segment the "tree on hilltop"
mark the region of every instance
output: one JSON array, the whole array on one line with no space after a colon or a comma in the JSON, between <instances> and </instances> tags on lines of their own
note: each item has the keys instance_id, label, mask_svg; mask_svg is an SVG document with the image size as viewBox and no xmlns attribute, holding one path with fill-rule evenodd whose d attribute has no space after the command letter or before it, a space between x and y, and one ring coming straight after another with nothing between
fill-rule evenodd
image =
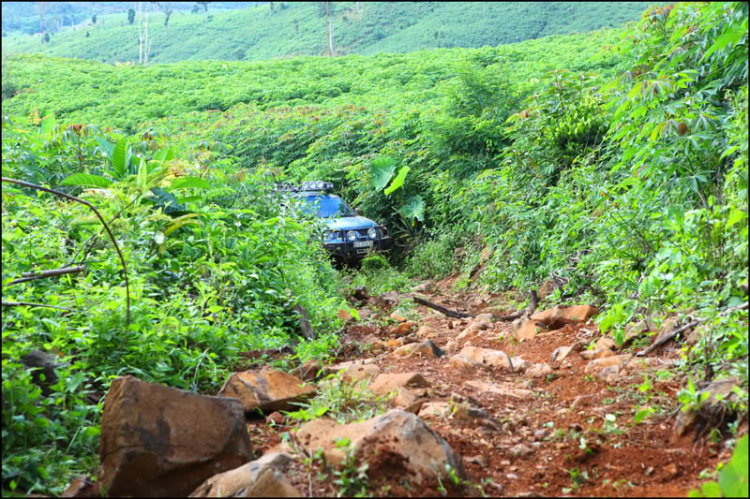
<instances>
[{"instance_id":1,"label":"tree on hilltop","mask_svg":"<svg viewBox=\"0 0 750 499\"><path fill-rule=\"evenodd\" d=\"M172 6L172 2L156 2L157 6L164 12L165 16L165 30L168 35L168 23L173 10Z\"/></svg>"},{"instance_id":2,"label":"tree on hilltop","mask_svg":"<svg viewBox=\"0 0 750 499\"><path fill-rule=\"evenodd\" d=\"M328 42L329 56L336 56L333 47L333 30L332 26L333 6L333 2L319 2L319 15L325 15L326 21L326 37Z\"/></svg>"},{"instance_id":3,"label":"tree on hilltop","mask_svg":"<svg viewBox=\"0 0 750 499\"><path fill-rule=\"evenodd\" d=\"M42 34L42 38L44 41L45 29L45 15L49 2L36 2L37 13L38 13L40 20L40 29ZM48 40L50 38L47 38L47 42Z\"/></svg>"},{"instance_id":4,"label":"tree on hilltop","mask_svg":"<svg viewBox=\"0 0 750 499\"><path fill-rule=\"evenodd\" d=\"M135 10L132 8L131 7L128 11L127 16L128 14L128 23L132 25L135 19L135 14L136 16Z\"/></svg>"}]
</instances>

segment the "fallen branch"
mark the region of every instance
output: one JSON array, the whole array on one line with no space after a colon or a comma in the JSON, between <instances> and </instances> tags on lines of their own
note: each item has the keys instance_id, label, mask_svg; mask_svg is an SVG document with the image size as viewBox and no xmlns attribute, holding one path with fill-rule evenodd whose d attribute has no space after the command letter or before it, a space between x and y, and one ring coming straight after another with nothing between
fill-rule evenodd
<instances>
[{"instance_id":1,"label":"fallen branch","mask_svg":"<svg viewBox=\"0 0 750 499\"><path fill-rule=\"evenodd\" d=\"M83 266L75 266L77 267L60 268L44 271L40 273L23 273L21 278L11 281L6 285L11 285L30 281L40 279L52 277L66 274L83 272L86 268Z\"/></svg>"},{"instance_id":2,"label":"fallen branch","mask_svg":"<svg viewBox=\"0 0 750 499\"><path fill-rule=\"evenodd\" d=\"M18 302L2 301L2 306L24 306L39 307L56 309L74 312L78 310L69 308L42 304L29 302Z\"/></svg>"},{"instance_id":3,"label":"fallen branch","mask_svg":"<svg viewBox=\"0 0 750 499\"><path fill-rule=\"evenodd\" d=\"M494 317L495 321L509 322L519 318L525 315L528 316L532 315L538 306L539 298L536 290L530 290L530 301L528 306L524 309L520 310L516 313L505 316Z\"/></svg>"},{"instance_id":4,"label":"fallen branch","mask_svg":"<svg viewBox=\"0 0 750 499\"><path fill-rule=\"evenodd\" d=\"M121 262L123 270L123 275L125 283L126 299L126 330L128 330L131 320L129 284L127 269L124 257L109 227L100 213L91 203L71 195L45 187L19 180L3 177L1 182L5 182L39 190L46 192L83 204L91 209L103 224L117 252Z\"/></svg>"},{"instance_id":5,"label":"fallen branch","mask_svg":"<svg viewBox=\"0 0 750 499\"><path fill-rule=\"evenodd\" d=\"M694 327L708 320L707 318L697 318L697 319L685 325L674 330L660 339L650 346L634 355L641 357L646 355L660 346L674 339L677 335ZM736 307L732 307L723 311L718 315L722 316L737 310L744 310L748 309L748 302Z\"/></svg>"},{"instance_id":6,"label":"fallen branch","mask_svg":"<svg viewBox=\"0 0 750 499\"><path fill-rule=\"evenodd\" d=\"M461 318L472 318L476 316L462 312L455 311L442 306L421 298L414 296L413 301L417 303L433 309L438 311L442 313L447 316L460 319Z\"/></svg>"}]
</instances>

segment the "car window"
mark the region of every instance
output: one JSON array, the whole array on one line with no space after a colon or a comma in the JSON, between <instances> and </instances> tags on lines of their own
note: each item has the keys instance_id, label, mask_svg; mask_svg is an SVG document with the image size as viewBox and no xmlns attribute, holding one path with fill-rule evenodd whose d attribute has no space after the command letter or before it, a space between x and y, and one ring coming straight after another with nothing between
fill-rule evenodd
<instances>
[{"instance_id":1,"label":"car window","mask_svg":"<svg viewBox=\"0 0 750 499\"><path fill-rule=\"evenodd\" d=\"M339 198L330 196L305 196L304 200L307 205L302 208L304 213L313 213L317 207L316 217L352 217L357 215Z\"/></svg>"}]
</instances>

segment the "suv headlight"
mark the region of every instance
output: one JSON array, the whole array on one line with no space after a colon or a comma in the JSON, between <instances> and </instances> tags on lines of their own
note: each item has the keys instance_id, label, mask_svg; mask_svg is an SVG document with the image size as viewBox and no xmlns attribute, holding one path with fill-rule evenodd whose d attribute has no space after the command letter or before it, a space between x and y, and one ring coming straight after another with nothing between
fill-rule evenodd
<instances>
[{"instance_id":1,"label":"suv headlight","mask_svg":"<svg viewBox=\"0 0 750 499\"><path fill-rule=\"evenodd\" d=\"M376 239L378 234L377 235L377 230L373 227L372 227L368 229L367 234L370 239Z\"/></svg>"},{"instance_id":2,"label":"suv headlight","mask_svg":"<svg viewBox=\"0 0 750 499\"><path fill-rule=\"evenodd\" d=\"M352 230L351 230L346 233L346 235L348 240L350 241L354 241L357 239L357 235L356 231Z\"/></svg>"}]
</instances>

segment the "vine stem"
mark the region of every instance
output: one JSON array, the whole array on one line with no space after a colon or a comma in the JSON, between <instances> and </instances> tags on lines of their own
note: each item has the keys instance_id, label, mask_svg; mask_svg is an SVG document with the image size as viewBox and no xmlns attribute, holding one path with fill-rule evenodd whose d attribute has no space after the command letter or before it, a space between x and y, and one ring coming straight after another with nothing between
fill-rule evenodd
<instances>
[{"instance_id":1,"label":"vine stem","mask_svg":"<svg viewBox=\"0 0 750 499\"><path fill-rule=\"evenodd\" d=\"M90 203L77 197L52 189L16 179L2 177L2 182L9 183L42 191L47 192L66 199L77 202L86 206L94 212L104 226L117 252L122 265L125 284L126 296L126 331L128 330L131 320L129 282L127 268L124 257L108 225L98 210Z\"/></svg>"}]
</instances>

